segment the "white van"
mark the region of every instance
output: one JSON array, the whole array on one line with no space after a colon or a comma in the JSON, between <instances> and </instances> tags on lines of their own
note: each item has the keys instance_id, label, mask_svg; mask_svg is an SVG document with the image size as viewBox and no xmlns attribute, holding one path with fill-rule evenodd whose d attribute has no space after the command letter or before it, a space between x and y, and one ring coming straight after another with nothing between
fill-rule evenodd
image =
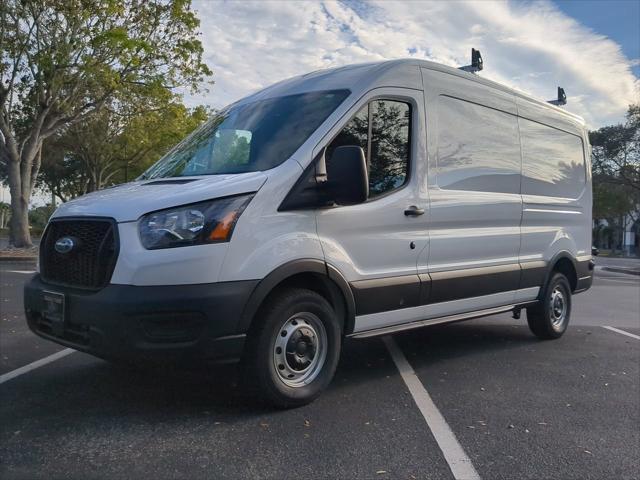
<instances>
[{"instance_id":1,"label":"white van","mask_svg":"<svg viewBox=\"0 0 640 480\"><path fill-rule=\"evenodd\" d=\"M280 82L225 108L133 182L88 195L59 206L41 241L39 272L25 288L25 309L30 328L42 337L106 359L175 362L243 362L253 383L268 400L283 407L310 403L329 384L336 368L344 337L365 337L510 311L516 316L526 307L528 324L538 338L558 338L566 330L571 311L571 295L591 287L593 272L591 245L591 180L588 137L582 120L560 109L464 71L420 60L399 60L316 72Z\"/></svg>"}]
</instances>

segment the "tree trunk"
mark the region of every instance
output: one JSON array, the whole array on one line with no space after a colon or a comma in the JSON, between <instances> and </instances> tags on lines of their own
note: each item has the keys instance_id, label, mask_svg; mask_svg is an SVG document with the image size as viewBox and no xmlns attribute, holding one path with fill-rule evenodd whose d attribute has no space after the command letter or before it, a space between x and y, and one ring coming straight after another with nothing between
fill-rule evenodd
<instances>
[{"instance_id":1,"label":"tree trunk","mask_svg":"<svg viewBox=\"0 0 640 480\"><path fill-rule=\"evenodd\" d=\"M9 186L11 197L11 217L9 225L9 245L18 248L30 248L33 246L30 235L28 215L30 198L33 185L39 168L41 143L34 149L31 148L23 153L22 157L9 153L9 160L7 165Z\"/></svg>"},{"instance_id":2,"label":"tree trunk","mask_svg":"<svg viewBox=\"0 0 640 480\"><path fill-rule=\"evenodd\" d=\"M28 218L28 208L29 200L13 194L13 191L11 204L12 214L10 222L9 244L17 248L29 248L33 246L31 240Z\"/></svg>"},{"instance_id":3,"label":"tree trunk","mask_svg":"<svg viewBox=\"0 0 640 480\"><path fill-rule=\"evenodd\" d=\"M84 193L89 193L93 192L97 190L96 186L96 182L95 175L92 174L89 181L87 185L86 192Z\"/></svg>"},{"instance_id":4,"label":"tree trunk","mask_svg":"<svg viewBox=\"0 0 640 480\"><path fill-rule=\"evenodd\" d=\"M8 165L8 175L11 198L11 218L9 224L9 245L18 248L27 248L32 246L28 225L28 198L25 200L22 190L22 185L20 171L20 164L11 159Z\"/></svg>"}]
</instances>

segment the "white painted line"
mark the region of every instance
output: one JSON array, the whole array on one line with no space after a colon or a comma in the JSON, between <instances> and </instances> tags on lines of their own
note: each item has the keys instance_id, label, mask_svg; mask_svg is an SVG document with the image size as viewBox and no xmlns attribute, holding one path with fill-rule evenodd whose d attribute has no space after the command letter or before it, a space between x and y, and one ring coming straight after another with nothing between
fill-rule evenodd
<instances>
[{"instance_id":1,"label":"white painted line","mask_svg":"<svg viewBox=\"0 0 640 480\"><path fill-rule=\"evenodd\" d=\"M36 361L0 376L0 384L1 384L21 375L52 362L64 357L76 351L76 350L68 348L63 350L49 356Z\"/></svg>"},{"instance_id":2,"label":"white painted line","mask_svg":"<svg viewBox=\"0 0 640 480\"><path fill-rule=\"evenodd\" d=\"M620 334L628 336L635 339L640 340L640 336L618 329L614 327L608 326L603 326L603 328L613 331Z\"/></svg>"},{"instance_id":3,"label":"white painted line","mask_svg":"<svg viewBox=\"0 0 640 480\"><path fill-rule=\"evenodd\" d=\"M400 374L432 433L446 460L453 475L456 480L480 480L479 475L446 421L432 400L429 394L417 376L401 350L391 336L384 336L383 340Z\"/></svg>"},{"instance_id":4,"label":"white painted line","mask_svg":"<svg viewBox=\"0 0 640 480\"><path fill-rule=\"evenodd\" d=\"M27 274L32 274L36 273L36 271L26 270L7 270L8 273L12 273Z\"/></svg>"}]
</instances>

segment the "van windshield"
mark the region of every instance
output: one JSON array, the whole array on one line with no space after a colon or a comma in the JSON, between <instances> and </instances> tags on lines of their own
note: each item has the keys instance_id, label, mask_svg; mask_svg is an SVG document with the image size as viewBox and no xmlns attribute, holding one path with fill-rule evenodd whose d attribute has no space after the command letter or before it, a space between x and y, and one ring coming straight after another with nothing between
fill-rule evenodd
<instances>
[{"instance_id":1,"label":"van windshield","mask_svg":"<svg viewBox=\"0 0 640 480\"><path fill-rule=\"evenodd\" d=\"M346 98L350 90L333 90L298 94L268 99L226 108L217 114L170 151L142 175L140 179L239 173L269 170L287 160Z\"/></svg>"}]
</instances>

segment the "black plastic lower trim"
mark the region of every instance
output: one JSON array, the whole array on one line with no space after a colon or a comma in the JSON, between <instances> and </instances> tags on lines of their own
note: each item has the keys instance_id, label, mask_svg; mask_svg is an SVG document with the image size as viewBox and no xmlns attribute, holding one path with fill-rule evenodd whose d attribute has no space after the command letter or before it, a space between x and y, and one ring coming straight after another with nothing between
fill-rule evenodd
<instances>
[{"instance_id":1,"label":"black plastic lower trim","mask_svg":"<svg viewBox=\"0 0 640 480\"><path fill-rule=\"evenodd\" d=\"M521 272L519 288L523 288L540 287L544 284L547 273L547 263L543 261L533 261L531 262L521 263Z\"/></svg>"},{"instance_id":2,"label":"black plastic lower trim","mask_svg":"<svg viewBox=\"0 0 640 480\"><path fill-rule=\"evenodd\" d=\"M419 275L407 275L385 278L356 281L351 283L356 305L356 315L362 315L417 306L420 304L421 291L421 281Z\"/></svg>"},{"instance_id":3,"label":"black plastic lower trim","mask_svg":"<svg viewBox=\"0 0 640 480\"><path fill-rule=\"evenodd\" d=\"M574 292L573 291L574 294L583 292L587 290L592 286L593 280L593 276L586 276L588 277L579 278L577 282L577 286Z\"/></svg>"},{"instance_id":4,"label":"black plastic lower trim","mask_svg":"<svg viewBox=\"0 0 640 480\"><path fill-rule=\"evenodd\" d=\"M593 269L594 271L595 262L591 259L587 259L589 260L577 261L575 262L576 272L578 279L593 275Z\"/></svg>"},{"instance_id":5,"label":"black plastic lower trim","mask_svg":"<svg viewBox=\"0 0 640 480\"><path fill-rule=\"evenodd\" d=\"M474 268L442 272L435 272L430 274L431 280L431 292L429 296L429 303L436 303L493 294L517 289L520 281L520 268L519 264L504 265Z\"/></svg>"},{"instance_id":6,"label":"black plastic lower trim","mask_svg":"<svg viewBox=\"0 0 640 480\"><path fill-rule=\"evenodd\" d=\"M61 344L102 357L167 362L202 360L217 362L235 361L240 359L244 345L244 332L237 329L244 306L256 285L257 280L190 285L152 286L109 285L96 293L46 284L37 274L24 288L24 304L29 327L37 334ZM65 308L64 327L53 326L45 314L44 291L64 294Z\"/></svg>"},{"instance_id":7,"label":"black plastic lower trim","mask_svg":"<svg viewBox=\"0 0 640 480\"><path fill-rule=\"evenodd\" d=\"M355 303L353 294L348 284L337 269L319 259L299 259L284 264L274 270L264 278L256 283L256 287L252 292L245 305L238 326L239 332L245 332L249 330L260 307L274 289L279 285L299 275L313 276L325 286L335 308L339 303L344 310L344 331L349 334L352 330L355 318Z\"/></svg>"},{"instance_id":8,"label":"black plastic lower trim","mask_svg":"<svg viewBox=\"0 0 640 480\"><path fill-rule=\"evenodd\" d=\"M354 295L357 315L362 315L382 312L428 304L474 297L518 289L521 281L521 269L519 263L499 266L483 267L416 275L407 275L357 281L350 284ZM527 271L527 282L537 282L538 286L543 284L545 271L543 267L541 270Z\"/></svg>"},{"instance_id":9,"label":"black plastic lower trim","mask_svg":"<svg viewBox=\"0 0 640 480\"><path fill-rule=\"evenodd\" d=\"M584 291L588 289L592 286L595 266L595 262L592 258L587 260L579 261L575 263L576 267L577 281L576 288L574 293L579 293Z\"/></svg>"}]
</instances>

